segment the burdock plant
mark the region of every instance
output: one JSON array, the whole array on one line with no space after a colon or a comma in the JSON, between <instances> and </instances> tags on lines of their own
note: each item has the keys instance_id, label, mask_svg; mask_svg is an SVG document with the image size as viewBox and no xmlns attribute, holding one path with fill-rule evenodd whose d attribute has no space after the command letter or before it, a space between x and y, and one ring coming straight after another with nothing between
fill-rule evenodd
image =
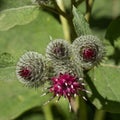
<instances>
[{"instance_id":1,"label":"burdock plant","mask_svg":"<svg viewBox=\"0 0 120 120\"><path fill-rule=\"evenodd\" d=\"M40 119L44 119L43 116L48 120L99 120L103 120L106 116L106 120L110 120L115 117L115 114L112 116L113 113L120 113L120 17L118 17L120 13L120 0L4 0L0 0L0 71L0 89L1 93L0 100L1 107L0 120L17 119L31 119L29 120L38 119L34 115L28 113L39 113ZM110 21L114 21L109 26L108 25ZM120 118L118 114L115 119ZM94 8L92 10L94 1L95 1ZM111 113L105 114L106 111ZM17 81L14 81L16 77ZM101 5L106 5L101 7Z\"/></svg>"},{"instance_id":2,"label":"burdock plant","mask_svg":"<svg viewBox=\"0 0 120 120\"><path fill-rule=\"evenodd\" d=\"M86 73L92 69L100 63L105 55L105 48L101 40L95 35L93 35L91 31L87 22L88 21L89 21L90 16L89 16L91 11L87 10L85 18L80 12L79 14L77 10L76 9L81 2L82 1L76 0L71 0L70 4L71 4L70 8L65 8L64 3L62 0L36 0L35 3L36 3L42 8L53 12L56 14L60 15L60 19L63 26L67 26L63 30L65 37L65 39L57 38L59 39L51 40L46 47L46 51L45 55L36 52L30 51L21 56L17 64L16 70L16 74L18 78L18 80L26 86L31 87L45 87L44 85L47 81L48 85L46 89L42 95L46 95L50 93L52 94L52 96L46 103L50 102L50 101L56 97L57 97L59 102L61 97L63 97L67 99L71 108L74 110L74 106L71 105L73 101L75 101L76 96L80 97L87 101L87 93L90 93L86 86L90 86L86 84Z\"/></svg>"},{"instance_id":3,"label":"burdock plant","mask_svg":"<svg viewBox=\"0 0 120 120\"><path fill-rule=\"evenodd\" d=\"M81 91L82 92L88 93L90 91L86 90L83 77L84 77L83 73L84 69L86 70L90 69L96 65L101 61L104 56L104 48L102 44L99 39L95 36L89 35L85 35L79 37L75 39L73 43L71 44L66 41L61 39L57 39L50 42L47 47L46 50L46 55L45 57L42 55L36 52L28 52L26 53L22 56L17 64L16 74L17 74L19 80L24 84L28 86L37 87L38 87L47 82L49 83L47 90L44 94L45 96L48 92L53 94L52 100L54 97L58 97L58 101L61 97L67 98L69 102L69 106L70 104L72 99L77 96L82 96L86 101L86 97L83 95L81 95ZM52 68L52 71L50 71L50 68ZM51 98L50 100L46 103L50 102Z\"/></svg>"}]
</instances>

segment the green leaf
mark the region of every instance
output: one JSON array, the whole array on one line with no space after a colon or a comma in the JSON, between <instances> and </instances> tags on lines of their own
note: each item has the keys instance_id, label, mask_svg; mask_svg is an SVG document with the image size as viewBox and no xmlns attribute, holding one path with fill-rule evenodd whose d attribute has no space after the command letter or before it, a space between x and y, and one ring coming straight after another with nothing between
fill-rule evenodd
<instances>
[{"instance_id":1,"label":"green leaf","mask_svg":"<svg viewBox=\"0 0 120 120\"><path fill-rule=\"evenodd\" d=\"M0 12L0 31L4 31L9 29L17 25L22 25L27 24L34 20L36 18L37 18L39 12L39 8L38 8L35 6L23 6L25 7L14 8L8 9Z\"/></svg>"},{"instance_id":2,"label":"green leaf","mask_svg":"<svg viewBox=\"0 0 120 120\"><path fill-rule=\"evenodd\" d=\"M76 32L78 36L89 34L91 34L91 29L90 31L89 25L86 20L82 13L79 11L74 7L73 8L73 22Z\"/></svg>"},{"instance_id":3,"label":"green leaf","mask_svg":"<svg viewBox=\"0 0 120 120\"><path fill-rule=\"evenodd\" d=\"M11 54L11 55L14 59L15 63L19 58L19 57L27 51L36 51L42 53L44 53L47 45L50 41L49 36L53 37L53 39L58 38L63 38L63 35L62 28L58 21L56 21L56 19L47 13L44 12L40 10L39 11L38 17L35 20L28 24L20 26L17 26L12 29L10 29L7 31L1 31L0 34L0 52L2 53L6 52Z\"/></svg>"},{"instance_id":4,"label":"green leaf","mask_svg":"<svg viewBox=\"0 0 120 120\"><path fill-rule=\"evenodd\" d=\"M18 1L14 0L0 0L0 11L1 11L6 9L15 8L27 5L31 5L32 4L31 0L16 0Z\"/></svg>"},{"instance_id":5,"label":"green leaf","mask_svg":"<svg viewBox=\"0 0 120 120\"><path fill-rule=\"evenodd\" d=\"M120 66L116 66L107 64L103 64L103 65L99 67L94 69L94 78L92 75L91 78L88 77L87 81L91 90L92 94L90 95L90 99L95 106L99 109L103 109L103 110L115 113L116 111L116 113L120 113L120 101L119 103L120 99L120 89L119 84L120 86L120 79L119 81L120 75Z\"/></svg>"},{"instance_id":6,"label":"green leaf","mask_svg":"<svg viewBox=\"0 0 120 120\"><path fill-rule=\"evenodd\" d=\"M16 64L20 56L26 52L27 51L36 51L40 53L44 54L47 44L50 42L49 37L50 36L54 37L53 38L53 39L58 38L63 38L63 35L62 28L58 21L53 17L49 14L40 10L39 11L38 17L31 22L27 24L20 26L15 26L14 28L10 29L7 31L1 31L0 34L0 50L1 56L2 54L1 60L5 65L4 67L0 67L0 89L1 93L0 98L0 106L2 109L0 113L0 120L5 120L14 119L19 116L26 111L36 106L40 106L41 107L45 102L49 100L50 96L48 95L49 96L40 97L42 91L39 87L37 90L24 87L17 79L15 73L15 66L13 66L11 62L13 58L14 64ZM10 55L7 55L7 56L3 53L6 53Z\"/></svg>"},{"instance_id":7,"label":"green leaf","mask_svg":"<svg viewBox=\"0 0 120 120\"><path fill-rule=\"evenodd\" d=\"M111 24L109 26L107 30L106 35L105 34L106 40L107 38L114 47L114 42L118 40L119 38L120 40L120 26L119 28L120 24L120 17L116 18L118 19L113 20Z\"/></svg>"}]
</instances>

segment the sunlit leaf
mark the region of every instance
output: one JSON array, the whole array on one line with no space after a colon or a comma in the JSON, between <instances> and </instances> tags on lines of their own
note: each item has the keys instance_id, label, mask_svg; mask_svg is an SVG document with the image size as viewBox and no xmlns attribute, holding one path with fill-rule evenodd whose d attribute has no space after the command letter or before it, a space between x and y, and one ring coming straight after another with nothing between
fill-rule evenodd
<instances>
[{"instance_id":1,"label":"sunlit leaf","mask_svg":"<svg viewBox=\"0 0 120 120\"><path fill-rule=\"evenodd\" d=\"M4 31L9 29L17 25L22 25L27 24L34 20L38 15L39 11L39 10L40 9L35 6L23 6L25 7L14 8L8 9L0 12L0 31Z\"/></svg>"}]
</instances>

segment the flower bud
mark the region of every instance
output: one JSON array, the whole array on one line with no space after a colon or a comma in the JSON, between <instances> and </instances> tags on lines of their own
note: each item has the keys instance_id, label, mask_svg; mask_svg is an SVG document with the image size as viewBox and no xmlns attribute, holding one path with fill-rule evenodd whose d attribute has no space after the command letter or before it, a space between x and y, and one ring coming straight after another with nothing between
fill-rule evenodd
<instances>
[{"instance_id":1,"label":"flower bud","mask_svg":"<svg viewBox=\"0 0 120 120\"><path fill-rule=\"evenodd\" d=\"M58 62L68 60L70 59L70 55L71 53L69 47L70 46L68 42L64 40L60 39L58 39L51 41L48 45L46 51L46 55L48 59L54 62Z\"/></svg>"},{"instance_id":2,"label":"flower bud","mask_svg":"<svg viewBox=\"0 0 120 120\"><path fill-rule=\"evenodd\" d=\"M26 52L19 60L17 64L16 71L17 76L20 82L26 85L27 86L33 87L37 87L45 83L47 75L46 64L45 59L42 55L37 53L38 52Z\"/></svg>"},{"instance_id":3,"label":"flower bud","mask_svg":"<svg viewBox=\"0 0 120 120\"><path fill-rule=\"evenodd\" d=\"M76 63L82 67L87 70L90 69L99 63L103 58L105 54L105 50L103 45L101 41L96 36L90 35L83 35L85 36L81 36L75 39L72 45L72 51L73 57Z\"/></svg>"}]
</instances>

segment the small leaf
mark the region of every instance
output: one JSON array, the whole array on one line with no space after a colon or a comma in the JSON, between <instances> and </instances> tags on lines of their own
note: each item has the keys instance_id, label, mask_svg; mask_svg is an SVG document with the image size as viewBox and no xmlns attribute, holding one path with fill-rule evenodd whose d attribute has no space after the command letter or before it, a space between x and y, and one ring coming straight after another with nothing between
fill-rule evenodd
<instances>
[{"instance_id":1,"label":"small leaf","mask_svg":"<svg viewBox=\"0 0 120 120\"><path fill-rule=\"evenodd\" d=\"M82 13L79 11L74 7L73 8L73 14L74 18L73 16L73 22L76 32L78 36L89 34L91 34L91 29L90 31L89 25L86 20Z\"/></svg>"},{"instance_id":2,"label":"small leaf","mask_svg":"<svg viewBox=\"0 0 120 120\"><path fill-rule=\"evenodd\" d=\"M110 41L111 45L115 46L114 45L114 42L118 40L119 38L120 40L120 26L119 28L120 24L120 17L118 17L118 18L111 22L111 23L108 28L105 36L107 40L108 39Z\"/></svg>"},{"instance_id":3,"label":"small leaf","mask_svg":"<svg viewBox=\"0 0 120 120\"><path fill-rule=\"evenodd\" d=\"M38 16L39 10L36 6L23 6L25 7L14 8L8 9L1 12L0 13L0 31L4 31L9 29L17 25L22 25L30 23L32 21Z\"/></svg>"}]
</instances>

